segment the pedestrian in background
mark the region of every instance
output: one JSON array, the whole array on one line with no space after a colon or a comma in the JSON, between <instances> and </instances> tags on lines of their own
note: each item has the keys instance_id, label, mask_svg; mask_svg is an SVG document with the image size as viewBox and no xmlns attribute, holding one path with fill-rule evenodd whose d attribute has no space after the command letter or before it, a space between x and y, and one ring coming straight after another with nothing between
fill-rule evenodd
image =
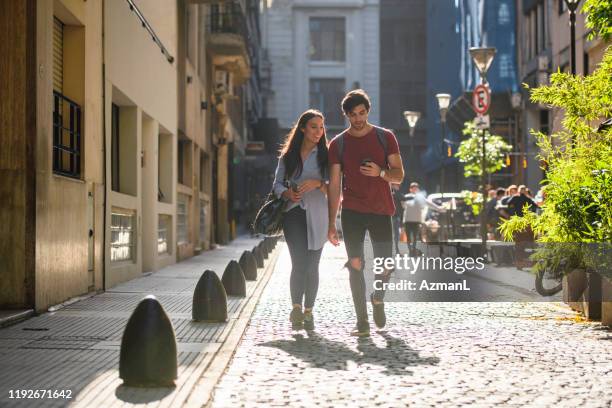
<instances>
[{"instance_id":1,"label":"pedestrian in background","mask_svg":"<svg viewBox=\"0 0 612 408\"><path fill-rule=\"evenodd\" d=\"M402 206L402 195L399 191L401 185L397 183L391 183L391 188L393 196L395 207L395 212L392 219L393 223L393 235L396 254L400 254L399 244L401 232L402 224L403 207Z\"/></svg>"},{"instance_id":2,"label":"pedestrian in background","mask_svg":"<svg viewBox=\"0 0 612 408\"><path fill-rule=\"evenodd\" d=\"M445 213L446 209L443 207L436 204L432 201L426 198L425 194L420 191L419 183L413 182L410 185L410 191L413 195L412 199L402 201L403 211L403 220L404 226L407 236L407 243L410 256L419 256L416 244L420 239L420 232L421 226L424 222L425 214L425 209L428 207L441 213Z\"/></svg>"},{"instance_id":3,"label":"pedestrian in background","mask_svg":"<svg viewBox=\"0 0 612 408\"><path fill-rule=\"evenodd\" d=\"M323 247L327 239L328 221L327 191L328 169L328 150L324 124L324 117L320 111L310 109L303 113L288 135L280 151L280 155L274 181L274 191L277 196L285 198L288 202L284 210L283 225L283 233L289 249L292 265L290 277L290 292L293 306L290 315L290 321L294 330L304 329L313 331L314 325L313 309L318 289L319 279L319 264Z\"/></svg>"}]
</instances>

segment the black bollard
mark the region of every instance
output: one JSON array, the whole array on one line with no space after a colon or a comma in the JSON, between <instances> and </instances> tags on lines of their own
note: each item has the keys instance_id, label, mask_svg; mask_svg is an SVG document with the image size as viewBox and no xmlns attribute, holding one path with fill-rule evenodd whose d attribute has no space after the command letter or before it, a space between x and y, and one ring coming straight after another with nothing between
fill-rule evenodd
<instances>
[{"instance_id":1,"label":"black bollard","mask_svg":"<svg viewBox=\"0 0 612 408\"><path fill-rule=\"evenodd\" d=\"M269 254L265 243L263 240L262 242L260 242L258 246L260 249L260 251L264 259L268 259Z\"/></svg>"},{"instance_id":2,"label":"black bollard","mask_svg":"<svg viewBox=\"0 0 612 408\"><path fill-rule=\"evenodd\" d=\"M264 264L264 259L260 249L259 246L255 246L252 251L253 254L256 260L257 267L259 268L263 268Z\"/></svg>"},{"instance_id":3,"label":"black bollard","mask_svg":"<svg viewBox=\"0 0 612 408\"><path fill-rule=\"evenodd\" d=\"M257 263L255 258L250 251L244 251L239 261L239 265L240 265L244 274L246 280L253 281L257 279Z\"/></svg>"},{"instance_id":4,"label":"black bollard","mask_svg":"<svg viewBox=\"0 0 612 408\"><path fill-rule=\"evenodd\" d=\"M219 278L215 272L210 270L206 270L199 280L194 291L192 307L192 317L194 321L215 322L223 322L227 321L227 297L225 289Z\"/></svg>"},{"instance_id":5,"label":"black bollard","mask_svg":"<svg viewBox=\"0 0 612 408\"><path fill-rule=\"evenodd\" d=\"M242 270L239 264L235 260L231 260L228 264L223 274L222 278L222 282L225 289L227 295L233 296L246 297L246 284L244 275Z\"/></svg>"},{"instance_id":6,"label":"black bollard","mask_svg":"<svg viewBox=\"0 0 612 408\"><path fill-rule=\"evenodd\" d=\"M274 250L274 246L273 241L271 237L268 237L266 240L266 244L268 251L268 253L270 253Z\"/></svg>"},{"instance_id":7,"label":"black bollard","mask_svg":"<svg viewBox=\"0 0 612 408\"><path fill-rule=\"evenodd\" d=\"M172 387L177 376L177 346L173 326L163 307L152 294L140 301L128 321L123 334L120 351L119 377L123 379L125 386L154 387Z\"/></svg>"}]
</instances>

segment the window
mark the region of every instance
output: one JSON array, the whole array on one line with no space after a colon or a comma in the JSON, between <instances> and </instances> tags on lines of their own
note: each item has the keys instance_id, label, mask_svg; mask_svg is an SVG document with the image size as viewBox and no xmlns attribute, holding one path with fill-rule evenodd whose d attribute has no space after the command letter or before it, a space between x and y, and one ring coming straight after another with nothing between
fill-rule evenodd
<instances>
[{"instance_id":1,"label":"window","mask_svg":"<svg viewBox=\"0 0 612 408\"><path fill-rule=\"evenodd\" d=\"M159 255L166 254L170 253L169 249L171 226L171 215L159 214L158 219L158 238L157 251Z\"/></svg>"},{"instance_id":2,"label":"window","mask_svg":"<svg viewBox=\"0 0 612 408\"><path fill-rule=\"evenodd\" d=\"M158 201L168 203L172 203L173 194L172 193L173 165L172 157L173 147L173 138L171 134L160 133L158 140Z\"/></svg>"},{"instance_id":3,"label":"window","mask_svg":"<svg viewBox=\"0 0 612 408\"><path fill-rule=\"evenodd\" d=\"M526 43L527 47L527 60L535 57L546 49L548 45L548 35L546 10L543 3L540 2L526 13L526 35L527 39Z\"/></svg>"},{"instance_id":4,"label":"window","mask_svg":"<svg viewBox=\"0 0 612 408\"><path fill-rule=\"evenodd\" d=\"M192 186L192 145L190 141L186 139L178 140L178 182L183 185L190 187Z\"/></svg>"},{"instance_id":5,"label":"window","mask_svg":"<svg viewBox=\"0 0 612 408\"><path fill-rule=\"evenodd\" d=\"M500 77L503 78L511 78L512 76L512 62L509 54L502 54L499 59L499 63Z\"/></svg>"},{"instance_id":6,"label":"window","mask_svg":"<svg viewBox=\"0 0 612 408\"><path fill-rule=\"evenodd\" d=\"M499 9L498 12L498 24L501 25L505 25L510 23L510 10L507 4L503 3L504 4L501 4Z\"/></svg>"},{"instance_id":7,"label":"window","mask_svg":"<svg viewBox=\"0 0 612 408\"><path fill-rule=\"evenodd\" d=\"M540 131L544 134L548 135L550 131L549 120L549 111L547 110L540 110Z\"/></svg>"},{"instance_id":8,"label":"window","mask_svg":"<svg viewBox=\"0 0 612 408\"><path fill-rule=\"evenodd\" d=\"M64 24L54 16L53 37L53 142L52 154L53 158L53 173L75 178L81 178L81 163L82 117L83 113L80 105L63 94L64 76Z\"/></svg>"},{"instance_id":9,"label":"window","mask_svg":"<svg viewBox=\"0 0 612 408\"><path fill-rule=\"evenodd\" d=\"M111 186L113 191L120 192L120 176L119 178L120 161L119 148L120 150L119 130L120 112L119 108L116 104L112 104L111 109Z\"/></svg>"},{"instance_id":10,"label":"window","mask_svg":"<svg viewBox=\"0 0 612 408\"><path fill-rule=\"evenodd\" d=\"M207 217L206 219L207 211L207 204L204 200L200 201L200 216L199 235L200 239L199 240L202 244L206 239L206 225Z\"/></svg>"},{"instance_id":11,"label":"window","mask_svg":"<svg viewBox=\"0 0 612 408\"><path fill-rule=\"evenodd\" d=\"M321 111L325 115L327 125L336 126L342 126L344 122L341 110L340 103L344 95L344 79L339 78L329 79L322 79L310 79L310 106Z\"/></svg>"},{"instance_id":12,"label":"window","mask_svg":"<svg viewBox=\"0 0 612 408\"><path fill-rule=\"evenodd\" d=\"M188 209L189 197L183 194L178 194L177 205L177 221L176 219L177 227L177 243L180 244L189 242L188 235Z\"/></svg>"},{"instance_id":13,"label":"window","mask_svg":"<svg viewBox=\"0 0 612 408\"><path fill-rule=\"evenodd\" d=\"M182 184L185 184L185 177L184 173L185 161L185 142L179 140L178 151L178 182Z\"/></svg>"},{"instance_id":14,"label":"window","mask_svg":"<svg viewBox=\"0 0 612 408\"><path fill-rule=\"evenodd\" d=\"M202 152L200 156L200 192L208 192L210 183L209 179L210 175L210 165L208 157L206 153Z\"/></svg>"},{"instance_id":15,"label":"window","mask_svg":"<svg viewBox=\"0 0 612 408\"><path fill-rule=\"evenodd\" d=\"M309 19L310 33L310 47L309 52L311 61L345 61L346 57L345 32L345 19L342 17L335 18L326 17L322 18L318 17L312 17Z\"/></svg>"},{"instance_id":16,"label":"window","mask_svg":"<svg viewBox=\"0 0 612 408\"><path fill-rule=\"evenodd\" d=\"M125 212L119 210L113 209L111 216L111 261L118 261L135 260L135 254L136 244L135 239L135 213Z\"/></svg>"}]
</instances>

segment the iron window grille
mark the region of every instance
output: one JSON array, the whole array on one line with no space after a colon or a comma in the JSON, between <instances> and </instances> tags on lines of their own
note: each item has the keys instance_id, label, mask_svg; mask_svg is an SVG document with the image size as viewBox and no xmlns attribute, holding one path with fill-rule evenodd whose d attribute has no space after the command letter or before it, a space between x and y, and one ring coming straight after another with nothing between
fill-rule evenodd
<instances>
[{"instance_id":1,"label":"iron window grille","mask_svg":"<svg viewBox=\"0 0 612 408\"><path fill-rule=\"evenodd\" d=\"M64 176L81 179L81 162L82 130L83 112L81 106L58 92L54 90L53 133L53 172Z\"/></svg>"}]
</instances>

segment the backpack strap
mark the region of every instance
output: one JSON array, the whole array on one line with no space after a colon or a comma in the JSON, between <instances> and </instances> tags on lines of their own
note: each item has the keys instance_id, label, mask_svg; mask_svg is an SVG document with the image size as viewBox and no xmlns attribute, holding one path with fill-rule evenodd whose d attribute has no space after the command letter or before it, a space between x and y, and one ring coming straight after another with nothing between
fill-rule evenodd
<instances>
[{"instance_id":1,"label":"backpack strap","mask_svg":"<svg viewBox=\"0 0 612 408\"><path fill-rule=\"evenodd\" d=\"M383 128L373 125L379 142L383 149L384 153L385 160L385 164L387 168L389 167L388 158L388 144L387 139L385 133L387 130ZM337 138L338 155L340 162L342 172L344 167L343 164L344 138L347 131L344 131L338 135Z\"/></svg>"},{"instance_id":2,"label":"backpack strap","mask_svg":"<svg viewBox=\"0 0 612 408\"><path fill-rule=\"evenodd\" d=\"M388 158L388 145L386 135L385 136L386 129L376 126L374 126L376 133L379 142L383 148L385 160L385 164L387 168L389 167Z\"/></svg>"}]
</instances>

